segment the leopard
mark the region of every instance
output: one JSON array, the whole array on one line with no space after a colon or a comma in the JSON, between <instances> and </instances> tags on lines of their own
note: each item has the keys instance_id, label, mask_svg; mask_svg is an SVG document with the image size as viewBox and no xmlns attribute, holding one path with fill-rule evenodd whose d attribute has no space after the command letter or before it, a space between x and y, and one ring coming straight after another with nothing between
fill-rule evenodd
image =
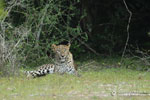
<instances>
[{"instance_id":1,"label":"leopard","mask_svg":"<svg viewBox=\"0 0 150 100\"><path fill-rule=\"evenodd\" d=\"M73 58L73 54L70 52L70 48L71 44L69 43L65 45L63 44L58 45L54 44L51 45L51 48L54 53L55 57L54 55L54 63L52 64L45 64L38 67L37 68L36 70L28 71L24 72L27 74L27 77L32 77L34 78L47 75L48 74L50 74L57 73L61 75L65 74L65 73L74 75L79 76L77 70L77 66L74 62Z\"/></svg>"}]
</instances>

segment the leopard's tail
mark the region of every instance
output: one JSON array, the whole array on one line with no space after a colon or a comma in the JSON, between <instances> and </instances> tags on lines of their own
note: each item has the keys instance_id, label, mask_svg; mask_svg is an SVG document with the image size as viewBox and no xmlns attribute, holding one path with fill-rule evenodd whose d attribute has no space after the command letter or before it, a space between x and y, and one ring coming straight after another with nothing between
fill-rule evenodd
<instances>
[{"instance_id":1,"label":"leopard's tail","mask_svg":"<svg viewBox=\"0 0 150 100\"><path fill-rule=\"evenodd\" d=\"M35 71L26 71L24 72L28 78L31 77L35 78L37 76L37 72Z\"/></svg>"},{"instance_id":2,"label":"leopard's tail","mask_svg":"<svg viewBox=\"0 0 150 100\"><path fill-rule=\"evenodd\" d=\"M33 71L26 71L24 72L28 78L30 77L34 77L32 78L43 76L47 74L47 72L35 70Z\"/></svg>"},{"instance_id":3,"label":"leopard's tail","mask_svg":"<svg viewBox=\"0 0 150 100\"><path fill-rule=\"evenodd\" d=\"M23 72L28 76L26 77L31 77L35 78L36 77L45 76L45 75L54 73L54 67L43 67L36 70L32 71L27 71Z\"/></svg>"}]
</instances>

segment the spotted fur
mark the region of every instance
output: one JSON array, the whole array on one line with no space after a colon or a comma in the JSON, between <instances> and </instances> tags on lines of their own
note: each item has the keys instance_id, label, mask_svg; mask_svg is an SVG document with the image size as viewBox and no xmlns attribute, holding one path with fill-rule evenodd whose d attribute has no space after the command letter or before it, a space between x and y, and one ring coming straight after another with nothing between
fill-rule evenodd
<instances>
[{"instance_id":1,"label":"spotted fur","mask_svg":"<svg viewBox=\"0 0 150 100\"><path fill-rule=\"evenodd\" d=\"M58 46L54 44L52 45L52 49L55 54L55 63L53 64L45 64L41 66L37 69L33 71L26 71L27 77L31 77L29 76L36 77L43 76L49 74L56 73L63 74L65 73L77 75L77 68L74 64L73 56L69 49L70 49L70 44L66 45L58 45Z\"/></svg>"}]
</instances>

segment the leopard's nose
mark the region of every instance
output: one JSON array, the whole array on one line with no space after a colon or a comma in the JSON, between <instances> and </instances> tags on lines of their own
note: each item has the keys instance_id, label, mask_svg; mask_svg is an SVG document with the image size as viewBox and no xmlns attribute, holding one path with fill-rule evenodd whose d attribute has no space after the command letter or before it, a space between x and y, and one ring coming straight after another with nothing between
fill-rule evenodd
<instances>
[{"instance_id":1,"label":"leopard's nose","mask_svg":"<svg viewBox=\"0 0 150 100\"><path fill-rule=\"evenodd\" d=\"M64 55L61 55L61 57L64 57Z\"/></svg>"}]
</instances>

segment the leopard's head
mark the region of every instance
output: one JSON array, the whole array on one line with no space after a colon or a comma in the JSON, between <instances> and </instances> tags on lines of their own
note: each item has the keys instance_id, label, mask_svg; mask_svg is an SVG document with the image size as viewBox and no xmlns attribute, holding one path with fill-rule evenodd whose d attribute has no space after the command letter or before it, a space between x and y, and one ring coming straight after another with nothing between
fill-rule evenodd
<instances>
[{"instance_id":1,"label":"leopard's head","mask_svg":"<svg viewBox=\"0 0 150 100\"><path fill-rule=\"evenodd\" d=\"M70 50L69 52L70 47L70 43L66 45L58 45L52 44L52 49L55 54L55 56L56 60L62 63L64 63L68 58L69 54Z\"/></svg>"}]
</instances>

